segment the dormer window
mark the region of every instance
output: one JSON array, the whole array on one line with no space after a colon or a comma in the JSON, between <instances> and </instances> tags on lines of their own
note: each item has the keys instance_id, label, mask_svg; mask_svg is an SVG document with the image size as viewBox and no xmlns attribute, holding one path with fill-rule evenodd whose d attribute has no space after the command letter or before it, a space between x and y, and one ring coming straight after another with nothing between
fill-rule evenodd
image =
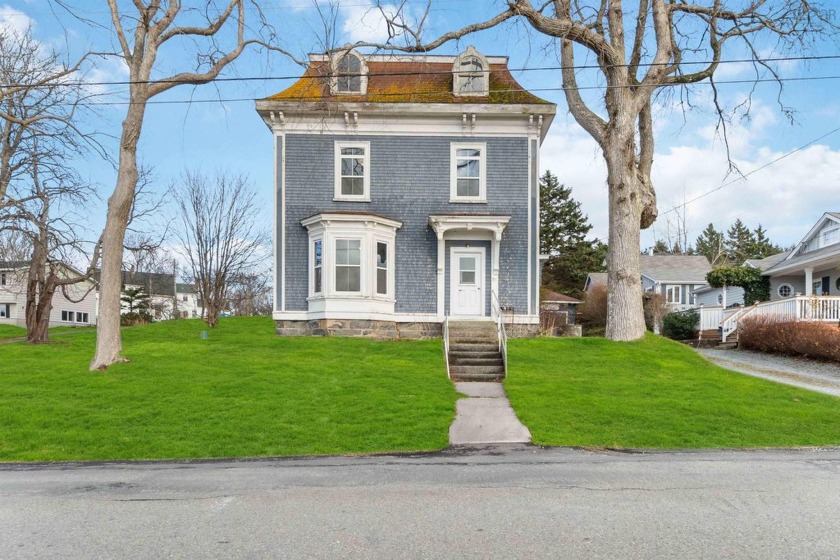
<instances>
[{"instance_id":1,"label":"dormer window","mask_svg":"<svg viewBox=\"0 0 840 560\"><path fill-rule=\"evenodd\" d=\"M489 92L489 64L486 58L475 50L474 46L469 46L467 50L456 58L453 68L453 93L458 96L487 96Z\"/></svg>"},{"instance_id":2,"label":"dormer window","mask_svg":"<svg viewBox=\"0 0 840 560\"><path fill-rule=\"evenodd\" d=\"M331 89L333 94L356 95L362 95L366 94L367 84L367 66L363 57L358 53L352 50L338 52L333 56L332 63L332 70Z\"/></svg>"}]
</instances>

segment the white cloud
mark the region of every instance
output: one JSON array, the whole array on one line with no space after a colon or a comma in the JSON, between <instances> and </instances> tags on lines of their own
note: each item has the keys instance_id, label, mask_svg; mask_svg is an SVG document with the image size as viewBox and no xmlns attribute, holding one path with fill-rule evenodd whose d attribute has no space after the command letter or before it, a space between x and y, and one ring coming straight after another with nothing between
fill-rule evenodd
<instances>
[{"instance_id":1,"label":"white cloud","mask_svg":"<svg viewBox=\"0 0 840 560\"><path fill-rule=\"evenodd\" d=\"M384 4L380 7L376 6L372 0L366 0L361 2L340 6L341 16L344 20L343 31L347 39L351 43L361 42L384 43L390 38L385 13L389 18L398 14L399 8L393 4Z\"/></svg>"},{"instance_id":2,"label":"white cloud","mask_svg":"<svg viewBox=\"0 0 840 560\"><path fill-rule=\"evenodd\" d=\"M20 36L24 35L28 31L34 28L36 22L23 12L8 5L4 5L0 7L0 31Z\"/></svg>"},{"instance_id":3,"label":"white cloud","mask_svg":"<svg viewBox=\"0 0 840 560\"><path fill-rule=\"evenodd\" d=\"M719 229L726 228L739 217L750 229L762 224L773 241L787 245L797 242L825 211L840 211L840 152L825 145L814 145L773 163L786 152L754 144L770 133L779 134L779 127L773 127L778 117L760 107L752 121L733 127L730 146L735 163L744 175L770 163L767 168L756 172L741 180L734 174L727 175L728 167L725 148L721 141L706 129L699 132L684 130L671 146L656 153L652 177L657 193L660 216L653 228L642 232L642 248L654 244L655 232L662 234L665 229L670 209L727 183L731 184L688 205L686 225L692 243L708 223L713 222ZM579 201L594 227L592 235L606 240L608 232L608 203L605 165L598 145L570 118L559 114L541 150L542 169L549 169L559 177L560 181L573 189L573 197Z\"/></svg>"}]
</instances>

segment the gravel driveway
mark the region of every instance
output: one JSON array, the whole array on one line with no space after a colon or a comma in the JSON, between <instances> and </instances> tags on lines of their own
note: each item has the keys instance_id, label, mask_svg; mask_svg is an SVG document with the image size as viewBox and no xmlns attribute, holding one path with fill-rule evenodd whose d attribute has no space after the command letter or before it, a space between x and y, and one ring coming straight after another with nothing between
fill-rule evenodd
<instances>
[{"instance_id":1,"label":"gravel driveway","mask_svg":"<svg viewBox=\"0 0 840 560\"><path fill-rule=\"evenodd\" d=\"M751 351L741 350L699 349L698 352L712 362L725 368L751 375L840 397L840 364L812 360L804 358L781 356Z\"/></svg>"}]
</instances>

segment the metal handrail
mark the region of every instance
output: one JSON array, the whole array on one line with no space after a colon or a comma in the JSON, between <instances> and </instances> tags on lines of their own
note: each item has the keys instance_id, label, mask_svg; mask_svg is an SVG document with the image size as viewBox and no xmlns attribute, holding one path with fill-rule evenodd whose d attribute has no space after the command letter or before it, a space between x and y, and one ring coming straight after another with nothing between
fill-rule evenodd
<instances>
[{"instance_id":1,"label":"metal handrail","mask_svg":"<svg viewBox=\"0 0 840 560\"><path fill-rule=\"evenodd\" d=\"M507 336L505 327L497 294L493 291L491 291L491 307L492 311L495 316L497 325L497 332L499 344L499 351L502 356L505 375L507 374Z\"/></svg>"},{"instance_id":2,"label":"metal handrail","mask_svg":"<svg viewBox=\"0 0 840 560\"><path fill-rule=\"evenodd\" d=\"M445 315L443 322L442 328L443 328L444 352L445 361L446 363L447 377L451 380L450 368L449 359L449 317Z\"/></svg>"}]
</instances>

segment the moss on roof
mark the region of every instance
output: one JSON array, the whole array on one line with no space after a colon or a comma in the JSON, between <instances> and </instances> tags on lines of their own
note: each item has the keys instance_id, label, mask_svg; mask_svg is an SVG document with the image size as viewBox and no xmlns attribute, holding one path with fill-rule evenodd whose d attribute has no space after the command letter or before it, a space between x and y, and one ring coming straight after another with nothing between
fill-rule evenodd
<instances>
[{"instance_id":1,"label":"moss on roof","mask_svg":"<svg viewBox=\"0 0 840 560\"><path fill-rule=\"evenodd\" d=\"M271 101L323 102L410 103L442 103L465 104L483 103L494 104L552 104L525 90L513 77L505 64L490 65L489 96L457 96L453 94L452 63L430 62L419 58L419 61L368 62L368 83L366 95L331 95L329 85L329 63L325 61L313 62L299 80L287 89L265 99Z\"/></svg>"}]
</instances>

